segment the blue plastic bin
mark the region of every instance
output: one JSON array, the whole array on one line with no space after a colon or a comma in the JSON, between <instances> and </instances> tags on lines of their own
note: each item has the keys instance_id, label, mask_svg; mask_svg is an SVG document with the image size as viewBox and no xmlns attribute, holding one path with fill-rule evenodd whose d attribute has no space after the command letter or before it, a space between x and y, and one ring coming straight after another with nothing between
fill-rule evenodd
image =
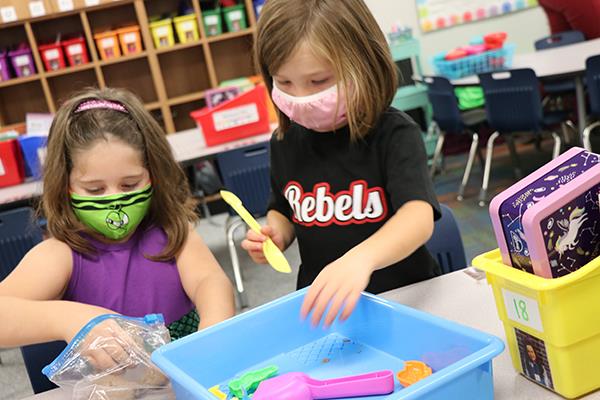
<instances>
[{"instance_id":1,"label":"blue plastic bin","mask_svg":"<svg viewBox=\"0 0 600 400\"><path fill-rule=\"evenodd\" d=\"M440 75L450 79L458 79L463 77L481 73L507 69L511 67L515 48L514 44L505 44L502 48L494 50L489 50L479 54L468 56L455 60L448 61L439 56L432 59L432 64L434 68L436 75Z\"/></svg>"},{"instance_id":2,"label":"blue plastic bin","mask_svg":"<svg viewBox=\"0 0 600 400\"><path fill-rule=\"evenodd\" d=\"M41 172L40 153L46 146L47 137L41 136L23 136L19 137L19 141L25 161L25 172L27 177L32 177L36 179L41 179Z\"/></svg>"},{"instance_id":3,"label":"blue plastic bin","mask_svg":"<svg viewBox=\"0 0 600 400\"><path fill-rule=\"evenodd\" d=\"M278 365L280 374L290 372L304 372L317 379L325 379L388 369L396 373L403 368L404 360L420 360L426 362L435 371L432 375L404 389L396 380L396 391L391 395L370 397L363 399L439 399L484 400L493 398L492 358L502 352L505 344L498 338L368 294L363 295L354 313L345 323L335 323L330 329L312 328L310 324L299 319L299 311L305 293L304 289L238 316L218 325L163 346L152 354L152 360L171 380L177 399L216 399L207 389L217 385L227 384L229 380L245 372L273 364Z\"/></svg>"}]
</instances>

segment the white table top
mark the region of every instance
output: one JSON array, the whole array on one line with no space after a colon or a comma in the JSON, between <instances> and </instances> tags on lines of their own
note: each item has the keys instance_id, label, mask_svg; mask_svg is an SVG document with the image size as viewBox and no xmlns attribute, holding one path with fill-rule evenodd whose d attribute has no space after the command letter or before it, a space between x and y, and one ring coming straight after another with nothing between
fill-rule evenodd
<instances>
[{"instance_id":1,"label":"white table top","mask_svg":"<svg viewBox=\"0 0 600 400\"><path fill-rule=\"evenodd\" d=\"M477 280L462 271L458 271L443 276L385 293L383 297L432 314L495 335L505 341L505 336L502 324L497 314L492 292L485 279ZM546 400L561 399L563 398L519 375L513 368L507 347L493 362L494 383L496 400ZM65 400L69 398L67 393L59 389L40 396L31 397L27 400ZM581 398L587 400L600 400L600 391Z\"/></svg>"},{"instance_id":2,"label":"white table top","mask_svg":"<svg viewBox=\"0 0 600 400\"><path fill-rule=\"evenodd\" d=\"M167 139L172 148L173 154L177 162L184 165L188 165L217 154L234 149L248 146L269 141L276 124L272 124L270 132L217 145L208 147L205 143L204 138L199 129L191 129L168 135ZM0 205L40 196L42 192L42 184L38 180L0 189Z\"/></svg>"},{"instance_id":3,"label":"white table top","mask_svg":"<svg viewBox=\"0 0 600 400\"><path fill-rule=\"evenodd\" d=\"M563 76L571 76L582 74L585 70L585 63L587 58L591 56L600 54L600 38L575 44L534 52L519 54L515 54L511 68L513 69L524 68L530 68L534 70L538 78L557 78ZM478 84L479 80L475 74L467 77L450 81L455 85L467 85Z\"/></svg>"}]
</instances>

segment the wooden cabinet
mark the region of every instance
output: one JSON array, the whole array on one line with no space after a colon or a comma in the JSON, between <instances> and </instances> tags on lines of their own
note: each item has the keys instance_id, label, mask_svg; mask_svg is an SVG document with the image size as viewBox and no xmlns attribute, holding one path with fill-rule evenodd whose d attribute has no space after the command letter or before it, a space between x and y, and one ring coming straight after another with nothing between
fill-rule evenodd
<instances>
[{"instance_id":1,"label":"wooden cabinet","mask_svg":"<svg viewBox=\"0 0 600 400\"><path fill-rule=\"evenodd\" d=\"M221 81L256 74L251 53L256 21L251 0L244 0L248 28L237 32L227 32L214 36L206 36L200 0L191 0L200 34L199 40L183 43L177 43L173 46L155 49L148 21L152 16L177 12L177 2L160 0L122 0L26 20L0 25L0 49L26 42L32 50L37 72L31 76L0 81L0 129L24 123L26 112L53 112L75 91L88 87L120 87L129 89L138 95L168 133L192 127L194 123L189 116L189 112L204 106L204 91L217 86ZM88 50L89 63L52 71L46 71L39 51L39 46L56 40L58 33L64 36L81 33L85 38ZM95 34L129 25L138 25L141 32L143 52L101 61L94 38Z\"/></svg>"}]
</instances>

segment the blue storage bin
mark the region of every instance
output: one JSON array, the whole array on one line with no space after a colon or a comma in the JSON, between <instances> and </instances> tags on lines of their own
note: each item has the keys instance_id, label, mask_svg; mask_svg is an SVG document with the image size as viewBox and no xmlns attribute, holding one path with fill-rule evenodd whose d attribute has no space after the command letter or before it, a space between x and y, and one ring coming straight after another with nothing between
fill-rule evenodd
<instances>
[{"instance_id":1,"label":"blue storage bin","mask_svg":"<svg viewBox=\"0 0 600 400\"><path fill-rule=\"evenodd\" d=\"M41 136L19 136L19 141L25 161L25 172L27 177L32 177L36 179L41 179L41 173L40 152L44 151L46 145L47 137Z\"/></svg>"},{"instance_id":2,"label":"blue storage bin","mask_svg":"<svg viewBox=\"0 0 600 400\"><path fill-rule=\"evenodd\" d=\"M395 393L386 396L364 397L364 399L443 399L480 400L493 399L492 358L502 352L505 344L498 338L365 293L351 317L344 323L335 323L330 329L312 328L309 322L301 322L299 312L306 289L303 289L217 325L164 346L152 353L152 360L171 380L177 399L216 399L208 390L216 385L226 385L232 377L273 364L279 366L279 373L304 372L317 379L326 379L387 369L394 371L394 375L403 368L404 360L420 360L425 362L435 371L432 375L406 388L396 382Z\"/></svg>"},{"instance_id":3,"label":"blue storage bin","mask_svg":"<svg viewBox=\"0 0 600 400\"><path fill-rule=\"evenodd\" d=\"M440 75L450 79L458 79L463 77L486 72L490 72L498 70L509 69L511 66L515 48L514 44L505 44L502 48L494 50L490 50L479 54L468 56L455 60L448 61L438 56L434 57L431 62L434 68L436 75Z\"/></svg>"}]
</instances>

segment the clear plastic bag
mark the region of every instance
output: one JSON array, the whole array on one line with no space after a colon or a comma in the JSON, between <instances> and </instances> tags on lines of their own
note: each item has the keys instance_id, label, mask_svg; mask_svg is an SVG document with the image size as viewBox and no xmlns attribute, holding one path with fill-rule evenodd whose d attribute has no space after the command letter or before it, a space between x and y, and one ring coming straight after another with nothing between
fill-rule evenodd
<instances>
[{"instance_id":1,"label":"clear plastic bag","mask_svg":"<svg viewBox=\"0 0 600 400\"><path fill-rule=\"evenodd\" d=\"M168 380L150 360L152 351L171 341L169 334L161 314L150 314L141 319L116 315L102 315L91 320L75 337L58 357L49 365L43 369L43 373L58 386L72 388L73 400L94 400L171 399L175 398Z\"/></svg>"}]
</instances>

